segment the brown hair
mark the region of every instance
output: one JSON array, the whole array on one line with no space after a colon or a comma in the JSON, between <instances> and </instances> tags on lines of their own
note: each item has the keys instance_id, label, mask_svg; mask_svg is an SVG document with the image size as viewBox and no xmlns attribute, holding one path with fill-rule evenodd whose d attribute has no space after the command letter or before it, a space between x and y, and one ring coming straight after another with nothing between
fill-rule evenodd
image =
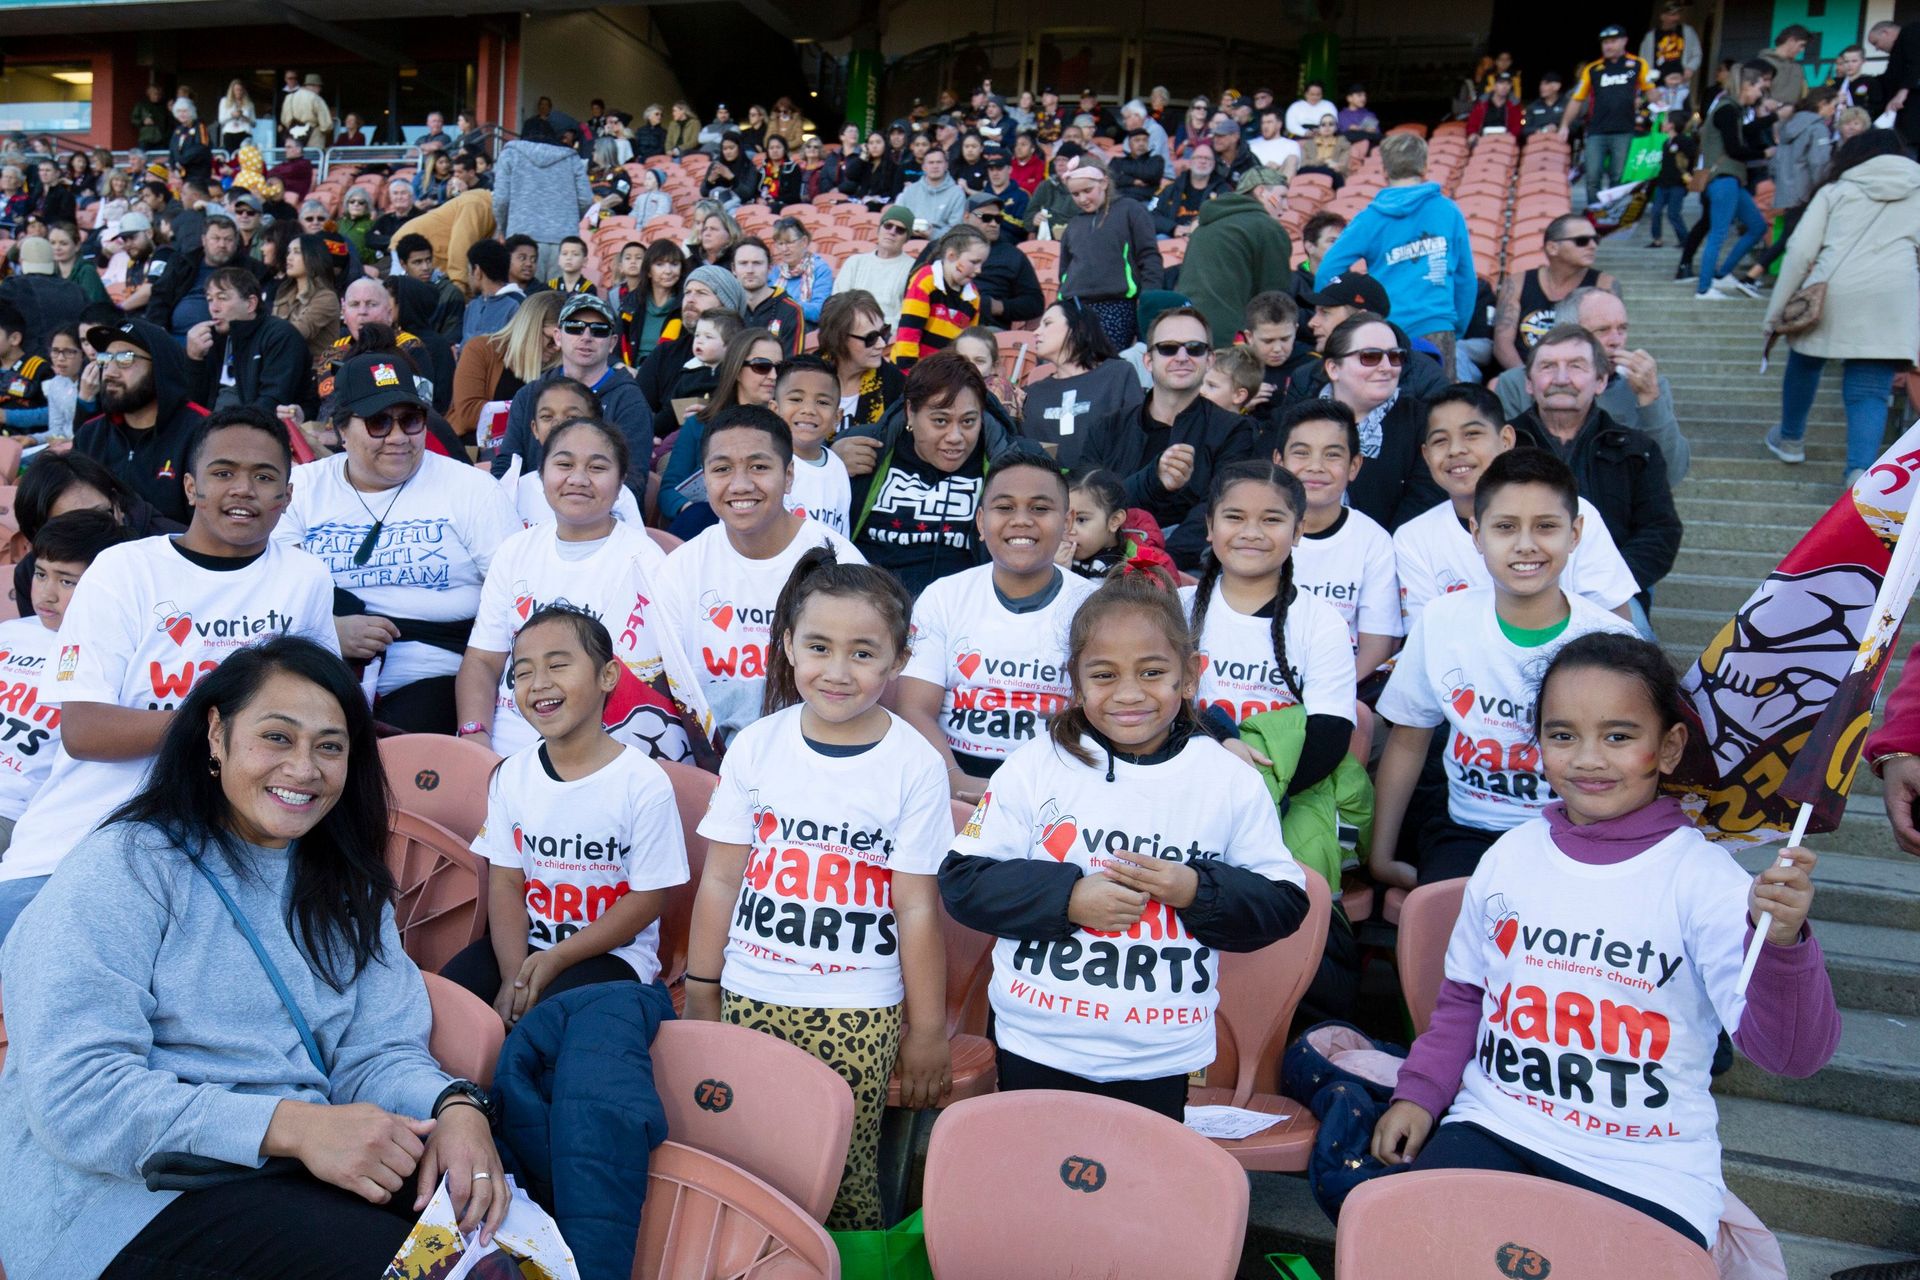
<instances>
[{"instance_id":1,"label":"brown hair","mask_svg":"<svg viewBox=\"0 0 1920 1280\"><path fill-rule=\"evenodd\" d=\"M1221 372L1235 389L1245 392L1249 398L1259 391L1264 379L1263 367L1258 359L1246 345L1235 345L1216 349L1213 355L1213 368Z\"/></svg>"},{"instance_id":2,"label":"brown hair","mask_svg":"<svg viewBox=\"0 0 1920 1280\"><path fill-rule=\"evenodd\" d=\"M779 339L766 328L757 327L740 330L731 337L717 366L716 384L705 406L696 415L702 422L711 425L725 411L736 406L741 372L755 345L763 341L778 343ZM717 317L701 316L702 321Z\"/></svg>"},{"instance_id":3,"label":"brown hair","mask_svg":"<svg viewBox=\"0 0 1920 1280\"><path fill-rule=\"evenodd\" d=\"M857 289L831 295L822 306L815 328L818 335L818 355L830 364L835 364L846 355L859 316L870 315L885 324L883 308L869 291Z\"/></svg>"},{"instance_id":4,"label":"brown hair","mask_svg":"<svg viewBox=\"0 0 1920 1280\"><path fill-rule=\"evenodd\" d=\"M769 716L800 701L794 669L786 654L786 641L807 601L818 595L862 598L878 612L886 624L897 657L907 650L913 601L902 584L890 571L863 563L839 564L832 546L820 546L805 553L796 564L777 600L769 635L767 671L762 713Z\"/></svg>"},{"instance_id":5,"label":"brown hair","mask_svg":"<svg viewBox=\"0 0 1920 1280\"><path fill-rule=\"evenodd\" d=\"M987 387L977 367L963 355L949 349L932 354L916 362L907 376L903 397L909 415L929 407L941 408L953 405L964 391L973 391L983 414L989 402Z\"/></svg>"},{"instance_id":6,"label":"brown hair","mask_svg":"<svg viewBox=\"0 0 1920 1280\"><path fill-rule=\"evenodd\" d=\"M1079 606L1069 630L1068 668L1073 692L1068 706L1052 719L1048 732L1056 746L1080 762L1091 767L1098 762L1080 741L1093 730L1084 710L1080 666L1088 644L1114 614L1129 611L1139 612L1160 629L1172 646L1182 673L1189 669L1198 649L1171 579L1161 569L1150 568L1115 574ZM1183 698L1174 721L1198 728L1198 716L1190 698Z\"/></svg>"}]
</instances>

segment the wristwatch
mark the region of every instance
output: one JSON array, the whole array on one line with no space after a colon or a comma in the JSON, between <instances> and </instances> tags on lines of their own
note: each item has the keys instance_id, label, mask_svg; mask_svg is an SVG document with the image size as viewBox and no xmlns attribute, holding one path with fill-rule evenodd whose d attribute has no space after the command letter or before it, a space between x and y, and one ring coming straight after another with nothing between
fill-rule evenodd
<instances>
[{"instance_id":1,"label":"wristwatch","mask_svg":"<svg viewBox=\"0 0 1920 1280\"><path fill-rule=\"evenodd\" d=\"M488 732L486 726L475 720L470 720L460 725L457 731L457 736L462 738Z\"/></svg>"},{"instance_id":2,"label":"wristwatch","mask_svg":"<svg viewBox=\"0 0 1920 1280\"><path fill-rule=\"evenodd\" d=\"M489 1091L473 1081L462 1079L453 1079L438 1095L430 1110L430 1118L437 1118L444 1107L456 1101L476 1107L486 1118L490 1127L498 1123L498 1106Z\"/></svg>"}]
</instances>

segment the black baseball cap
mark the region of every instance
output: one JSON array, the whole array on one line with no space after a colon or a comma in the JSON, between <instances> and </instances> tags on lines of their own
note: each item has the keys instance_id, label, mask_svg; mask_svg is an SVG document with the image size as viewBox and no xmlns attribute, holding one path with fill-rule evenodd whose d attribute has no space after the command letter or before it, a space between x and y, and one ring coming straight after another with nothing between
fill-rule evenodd
<instances>
[{"instance_id":1,"label":"black baseball cap","mask_svg":"<svg viewBox=\"0 0 1920 1280\"><path fill-rule=\"evenodd\" d=\"M1348 272L1333 277L1320 285L1306 300L1315 307L1343 306L1373 312L1384 317L1389 313L1390 302L1388 294L1380 283L1369 276L1358 272Z\"/></svg>"},{"instance_id":2,"label":"black baseball cap","mask_svg":"<svg viewBox=\"0 0 1920 1280\"><path fill-rule=\"evenodd\" d=\"M984 159L989 168L1010 166L1011 162L1010 155L1003 147L989 147L984 152Z\"/></svg>"},{"instance_id":3,"label":"black baseball cap","mask_svg":"<svg viewBox=\"0 0 1920 1280\"><path fill-rule=\"evenodd\" d=\"M1602 28L1599 34L1599 39L1624 38L1627 33L1616 24L1611 24Z\"/></svg>"},{"instance_id":4,"label":"black baseball cap","mask_svg":"<svg viewBox=\"0 0 1920 1280\"><path fill-rule=\"evenodd\" d=\"M356 356L342 368L336 380L337 404L351 416L365 418L391 407L404 404L428 407L416 385L413 371L397 356L376 353Z\"/></svg>"},{"instance_id":5,"label":"black baseball cap","mask_svg":"<svg viewBox=\"0 0 1920 1280\"><path fill-rule=\"evenodd\" d=\"M150 356L154 354L152 342L142 323L132 320L125 320L114 326L95 326L86 332L87 343L97 352L105 352L114 341L125 342L138 348Z\"/></svg>"},{"instance_id":6,"label":"black baseball cap","mask_svg":"<svg viewBox=\"0 0 1920 1280\"><path fill-rule=\"evenodd\" d=\"M1001 197L989 190L976 193L969 197L966 207L969 211L973 211L988 207L1000 208L1003 204Z\"/></svg>"}]
</instances>

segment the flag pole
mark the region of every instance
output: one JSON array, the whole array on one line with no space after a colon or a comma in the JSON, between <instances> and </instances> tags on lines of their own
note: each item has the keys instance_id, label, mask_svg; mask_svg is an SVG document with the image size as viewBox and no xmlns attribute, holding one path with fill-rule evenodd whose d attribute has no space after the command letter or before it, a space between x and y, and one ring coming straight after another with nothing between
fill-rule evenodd
<instances>
[{"instance_id":1,"label":"flag pole","mask_svg":"<svg viewBox=\"0 0 1920 1280\"><path fill-rule=\"evenodd\" d=\"M1744 998L1773 920L1773 912L1765 911L1760 915L1744 958L1737 986L1737 993ZM1814 810L1813 804L1801 803L1788 842L1776 865L1784 867L1792 865L1791 852L1801 846Z\"/></svg>"}]
</instances>

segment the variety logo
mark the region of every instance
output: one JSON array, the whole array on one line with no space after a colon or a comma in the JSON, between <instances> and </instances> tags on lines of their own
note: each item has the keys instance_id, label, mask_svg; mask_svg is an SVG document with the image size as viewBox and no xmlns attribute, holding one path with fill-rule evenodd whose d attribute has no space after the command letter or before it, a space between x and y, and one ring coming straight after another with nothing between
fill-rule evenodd
<instances>
[{"instance_id":1,"label":"variety logo","mask_svg":"<svg viewBox=\"0 0 1920 1280\"><path fill-rule=\"evenodd\" d=\"M520 580L514 584L514 608L520 620L524 623L534 609L536 602L535 595L526 581Z\"/></svg>"},{"instance_id":2,"label":"variety logo","mask_svg":"<svg viewBox=\"0 0 1920 1280\"><path fill-rule=\"evenodd\" d=\"M1041 809L1039 840L1046 853L1063 863L1078 837L1079 829L1076 820L1071 816L1059 815L1057 805L1051 800Z\"/></svg>"},{"instance_id":3,"label":"variety logo","mask_svg":"<svg viewBox=\"0 0 1920 1280\"><path fill-rule=\"evenodd\" d=\"M1488 936L1506 957L1510 953L1519 933L1519 919L1517 913L1507 909L1504 895L1495 894L1487 902L1485 907L1488 927Z\"/></svg>"},{"instance_id":4,"label":"variety logo","mask_svg":"<svg viewBox=\"0 0 1920 1280\"><path fill-rule=\"evenodd\" d=\"M964 678L971 679L979 669L982 661L982 654L976 649L970 648L970 642L963 637L956 645L956 666Z\"/></svg>"},{"instance_id":5,"label":"variety logo","mask_svg":"<svg viewBox=\"0 0 1920 1280\"><path fill-rule=\"evenodd\" d=\"M1475 690L1467 681L1462 670L1456 668L1446 673L1444 679L1446 684L1448 700L1459 716L1464 717L1470 713L1475 701Z\"/></svg>"},{"instance_id":6,"label":"variety logo","mask_svg":"<svg viewBox=\"0 0 1920 1280\"><path fill-rule=\"evenodd\" d=\"M732 601L723 601L716 592L709 592L702 596L701 602L707 620L723 631L731 628L736 613Z\"/></svg>"},{"instance_id":7,"label":"variety logo","mask_svg":"<svg viewBox=\"0 0 1920 1280\"><path fill-rule=\"evenodd\" d=\"M154 613L158 621L156 630L167 635L177 646L184 645L185 639L191 631L193 625L191 613L181 610L171 600L155 606Z\"/></svg>"}]
</instances>

